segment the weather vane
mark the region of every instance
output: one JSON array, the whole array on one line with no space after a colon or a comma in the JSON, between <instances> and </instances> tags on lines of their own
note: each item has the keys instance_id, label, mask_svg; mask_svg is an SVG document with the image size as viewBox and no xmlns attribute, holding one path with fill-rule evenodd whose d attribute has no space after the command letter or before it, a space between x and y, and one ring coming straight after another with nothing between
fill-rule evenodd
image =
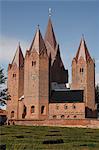
<instances>
[{"instance_id":1,"label":"weather vane","mask_svg":"<svg viewBox=\"0 0 99 150\"><path fill-rule=\"evenodd\" d=\"M49 9L49 17L51 17L52 13L52 9L50 7Z\"/></svg>"}]
</instances>

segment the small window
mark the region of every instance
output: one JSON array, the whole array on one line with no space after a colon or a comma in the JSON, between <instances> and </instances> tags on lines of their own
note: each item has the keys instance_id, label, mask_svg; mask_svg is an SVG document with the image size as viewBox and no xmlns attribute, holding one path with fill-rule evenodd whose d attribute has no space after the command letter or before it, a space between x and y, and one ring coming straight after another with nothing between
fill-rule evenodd
<instances>
[{"instance_id":1,"label":"small window","mask_svg":"<svg viewBox=\"0 0 99 150\"><path fill-rule=\"evenodd\" d=\"M71 117L69 116L68 114L67 118Z\"/></svg>"},{"instance_id":2,"label":"small window","mask_svg":"<svg viewBox=\"0 0 99 150\"><path fill-rule=\"evenodd\" d=\"M44 114L45 108L45 106L42 106L41 109L41 114Z\"/></svg>"},{"instance_id":3,"label":"small window","mask_svg":"<svg viewBox=\"0 0 99 150\"><path fill-rule=\"evenodd\" d=\"M31 113L35 113L35 106L31 106Z\"/></svg>"},{"instance_id":4,"label":"small window","mask_svg":"<svg viewBox=\"0 0 99 150\"><path fill-rule=\"evenodd\" d=\"M80 73L83 73L84 72L84 68L80 68Z\"/></svg>"},{"instance_id":5,"label":"small window","mask_svg":"<svg viewBox=\"0 0 99 150\"><path fill-rule=\"evenodd\" d=\"M76 116L75 114L74 118L78 117Z\"/></svg>"},{"instance_id":6,"label":"small window","mask_svg":"<svg viewBox=\"0 0 99 150\"><path fill-rule=\"evenodd\" d=\"M77 106L73 105L73 109L76 109L76 107Z\"/></svg>"},{"instance_id":7,"label":"small window","mask_svg":"<svg viewBox=\"0 0 99 150\"><path fill-rule=\"evenodd\" d=\"M61 115L61 118L64 119L66 117L63 115Z\"/></svg>"},{"instance_id":8,"label":"small window","mask_svg":"<svg viewBox=\"0 0 99 150\"><path fill-rule=\"evenodd\" d=\"M32 61L32 66L35 66L36 65L36 61Z\"/></svg>"},{"instance_id":9,"label":"small window","mask_svg":"<svg viewBox=\"0 0 99 150\"><path fill-rule=\"evenodd\" d=\"M15 117L14 116L14 111L12 111L11 114L11 118Z\"/></svg>"},{"instance_id":10,"label":"small window","mask_svg":"<svg viewBox=\"0 0 99 150\"><path fill-rule=\"evenodd\" d=\"M56 107L57 111L59 108L59 106L57 104Z\"/></svg>"},{"instance_id":11,"label":"small window","mask_svg":"<svg viewBox=\"0 0 99 150\"><path fill-rule=\"evenodd\" d=\"M64 109L67 109L69 107L66 105L65 104Z\"/></svg>"},{"instance_id":12,"label":"small window","mask_svg":"<svg viewBox=\"0 0 99 150\"><path fill-rule=\"evenodd\" d=\"M13 74L13 77L16 77L16 74Z\"/></svg>"},{"instance_id":13,"label":"small window","mask_svg":"<svg viewBox=\"0 0 99 150\"><path fill-rule=\"evenodd\" d=\"M56 115L53 115L53 119L56 119Z\"/></svg>"}]
</instances>

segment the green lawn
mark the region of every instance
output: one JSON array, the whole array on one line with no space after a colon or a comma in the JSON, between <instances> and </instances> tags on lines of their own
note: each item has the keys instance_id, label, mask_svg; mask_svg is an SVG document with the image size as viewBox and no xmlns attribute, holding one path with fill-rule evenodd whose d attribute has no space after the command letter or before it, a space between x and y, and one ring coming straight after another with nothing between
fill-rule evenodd
<instances>
[{"instance_id":1,"label":"green lawn","mask_svg":"<svg viewBox=\"0 0 99 150\"><path fill-rule=\"evenodd\" d=\"M78 128L74 128L56 127L50 127L24 126L0 126L0 144L6 144L6 149L9 150L49 150L99 150L99 129L92 129Z\"/></svg>"}]
</instances>

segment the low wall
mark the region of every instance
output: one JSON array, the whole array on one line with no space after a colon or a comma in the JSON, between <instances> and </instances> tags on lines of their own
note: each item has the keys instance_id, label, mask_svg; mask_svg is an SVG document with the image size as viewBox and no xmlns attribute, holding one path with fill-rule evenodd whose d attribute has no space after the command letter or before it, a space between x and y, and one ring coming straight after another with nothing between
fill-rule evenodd
<instances>
[{"instance_id":1,"label":"low wall","mask_svg":"<svg viewBox=\"0 0 99 150\"><path fill-rule=\"evenodd\" d=\"M99 128L99 120L93 119L77 119L73 120L75 119L70 120L66 120L58 119L54 120L56 119L52 120L54 119L44 120L28 120L24 119L20 120L15 120L15 119L13 120L9 120L10 125L11 124L22 125L27 125L31 126L29 125L33 126L31 125L36 126L61 126L66 127L64 126L77 127L84 127L95 128Z\"/></svg>"}]
</instances>

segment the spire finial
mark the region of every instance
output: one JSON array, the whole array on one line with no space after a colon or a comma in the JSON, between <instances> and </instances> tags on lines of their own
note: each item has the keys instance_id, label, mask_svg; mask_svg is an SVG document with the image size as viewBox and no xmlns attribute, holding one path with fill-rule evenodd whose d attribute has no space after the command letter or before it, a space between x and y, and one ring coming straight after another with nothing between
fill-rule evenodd
<instances>
[{"instance_id":1,"label":"spire finial","mask_svg":"<svg viewBox=\"0 0 99 150\"><path fill-rule=\"evenodd\" d=\"M52 9L50 7L49 9L49 17L51 17L52 13Z\"/></svg>"},{"instance_id":2,"label":"spire finial","mask_svg":"<svg viewBox=\"0 0 99 150\"><path fill-rule=\"evenodd\" d=\"M39 25L38 23L37 28L39 31Z\"/></svg>"},{"instance_id":3,"label":"spire finial","mask_svg":"<svg viewBox=\"0 0 99 150\"><path fill-rule=\"evenodd\" d=\"M82 40L84 40L84 34L82 34Z\"/></svg>"},{"instance_id":4,"label":"spire finial","mask_svg":"<svg viewBox=\"0 0 99 150\"><path fill-rule=\"evenodd\" d=\"M18 43L18 47L20 47L20 40Z\"/></svg>"}]
</instances>

